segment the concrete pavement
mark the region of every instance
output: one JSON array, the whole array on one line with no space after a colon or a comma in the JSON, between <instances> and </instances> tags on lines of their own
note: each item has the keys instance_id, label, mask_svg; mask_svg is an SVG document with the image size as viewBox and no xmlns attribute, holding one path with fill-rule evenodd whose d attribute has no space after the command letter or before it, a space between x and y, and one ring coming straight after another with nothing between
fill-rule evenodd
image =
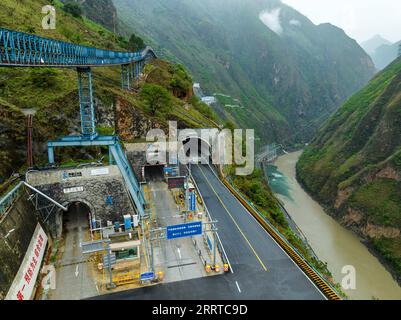
<instances>
[{"instance_id":1,"label":"concrete pavement","mask_svg":"<svg viewBox=\"0 0 401 320\"><path fill-rule=\"evenodd\" d=\"M50 292L49 299L54 300L78 300L97 295L98 293L92 271L93 264L87 261L89 257L88 255L83 255L81 250L80 243L87 240L88 232L88 212L82 211L82 207L72 204L68 212L63 214L67 215L65 226L66 229L63 250L61 259L56 266L56 290Z\"/></svg>"}]
</instances>

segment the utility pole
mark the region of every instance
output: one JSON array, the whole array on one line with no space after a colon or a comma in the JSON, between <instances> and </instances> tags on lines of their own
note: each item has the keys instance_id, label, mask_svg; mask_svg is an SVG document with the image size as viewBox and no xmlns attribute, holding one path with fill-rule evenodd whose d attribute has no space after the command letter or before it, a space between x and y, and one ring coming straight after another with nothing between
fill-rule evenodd
<instances>
[{"instance_id":1,"label":"utility pole","mask_svg":"<svg viewBox=\"0 0 401 320\"><path fill-rule=\"evenodd\" d=\"M107 286L108 289L112 289L116 288L116 286L113 281L112 274L112 268L111 253L110 242L107 242L107 254L108 264L109 280L109 284Z\"/></svg>"},{"instance_id":2,"label":"utility pole","mask_svg":"<svg viewBox=\"0 0 401 320\"><path fill-rule=\"evenodd\" d=\"M117 13L113 12L113 18L114 34L114 40L116 43L116 14Z\"/></svg>"},{"instance_id":3,"label":"utility pole","mask_svg":"<svg viewBox=\"0 0 401 320\"><path fill-rule=\"evenodd\" d=\"M35 113L35 110L31 109L23 109L22 111L27 117L27 162L28 168L32 168L33 166L33 117Z\"/></svg>"}]
</instances>

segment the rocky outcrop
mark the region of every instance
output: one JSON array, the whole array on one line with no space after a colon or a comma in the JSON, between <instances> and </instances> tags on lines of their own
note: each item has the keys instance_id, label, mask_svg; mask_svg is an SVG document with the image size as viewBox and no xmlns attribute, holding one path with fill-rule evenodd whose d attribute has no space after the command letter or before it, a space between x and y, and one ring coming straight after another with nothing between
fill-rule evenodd
<instances>
[{"instance_id":1,"label":"rocky outcrop","mask_svg":"<svg viewBox=\"0 0 401 320\"><path fill-rule=\"evenodd\" d=\"M342 190L339 190L338 193L335 203L335 208L338 209L343 203L343 202L347 200L352 193L353 193L354 189L350 187L346 188Z\"/></svg>"},{"instance_id":2,"label":"rocky outcrop","mask_svg":"<svg viewBox=\"0 0 401 320\"><path fill-rule=\"evenodd\" d=\"M361 227L361 231L364 236L369 238L378 239L383 237L388 238L396 238L400 236L400 230L397 228L390 227L378 226L373 224L367 223L362 229Z\"/></svg>"},{"instance_id":3,"label":"rocky outcrop","mask_svg":"<svg viewBox=\"0 0 401 320\"><path fill-rule=\"evenodd\" d=\"M118 133L122 140L127 141L131 141L137 139L141 139L145 138L150 129L163 128L163 124L157 120L149 118L149 116L145 114L140 110L125 100L117 97L116 104L116 124Z\"/></svg>"},{"instance_id":4,"label":"rocky outcrop","mask_svg":"<svg viewBox=\"0 0 401 320\"><path fill-rule=\"evenodd\" d=\"M342 224L348 227L352 226L353 225L360 225L364 217L363 213L357 210L350 208L348 208L348 212L347 213L342 219Z\"/></svg>"}]
</instances>

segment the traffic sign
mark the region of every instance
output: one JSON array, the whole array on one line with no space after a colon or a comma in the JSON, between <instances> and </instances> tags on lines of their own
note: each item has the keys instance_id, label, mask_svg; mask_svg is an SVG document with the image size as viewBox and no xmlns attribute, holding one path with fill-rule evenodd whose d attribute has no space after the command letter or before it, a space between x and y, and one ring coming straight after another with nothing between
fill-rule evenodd
<instances>
[{"instance_id":1,"label":"traffic sign","mask_svg":"<svg viewBox=\"0 0 401 320\"><path fill-rule=\"evenodd\" d=\"M116 255L115 253L111 253L110 255L110 259L109 260L109 256L108 254L104 254L103 257L103 266L104 268L108 268L110 265L110 261L112 266L113 265L116 264Z\"/></svg>"},{"instance_id":2,"label":"traffic sign","mask_svg":"<svg viewBox=\"0 0 401 320\"><path fill-rule=\"evenodd\" d=\"M173 168L169 167L165 167L164 170L165 174L171 174L173 172Z\"/></svg>"},{"instance_id":3,"label":"traffic sign","mask_svg":"<svg viewBox=\"0 0 401 320\"><path fill-rule=\"evenodd\" d=\"M188 237L202 234L202 223L203 222L199 221L198 222L194 222L183 224L168 226L167 225L166 231L168 240L179 238Z\"/></svg>"},{"instance_id":4,"label":"traffic sign","mask_svg":"<svg viewBox=\"0 0 401 320\"><path fill-rule=\"evenodd\" d=\"M141 281L152 280L156 277L155 276L154 272L144 272L146 273L142 273L140 276L140 279Z\"/></svg>"},{"instance_id":5,"label":"traffic sign","mask_svg":"<svg viewBox=\"0 0 401 320\"><path fill-rule=\"evenodd\" d=\"M184 188L185 178L186 177L169 177L167 181L168 185L168 188L171 189L180 188Z\"/></svg>"}]
</instances>

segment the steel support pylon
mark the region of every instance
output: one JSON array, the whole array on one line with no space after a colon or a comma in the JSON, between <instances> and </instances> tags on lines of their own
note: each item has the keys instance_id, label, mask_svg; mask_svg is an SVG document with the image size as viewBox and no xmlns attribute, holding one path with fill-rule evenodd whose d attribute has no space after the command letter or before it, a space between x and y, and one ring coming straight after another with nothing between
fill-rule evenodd
<instances>
[{"instance_id":1,"label":"steel support pylon","mask_svg":"<svg viewBox=\"0 0 401 320\"><path fill-rule=\"evenodd\" d=\"M95 123L95 116L93 96L93 80L91 68L87 68L77 68L78 76L78 84L80 105L81 123L81 132L83 136L89 138L93 140L97 135Z\"/></svg>"},{"instance_id":2,"label":"steel support pylon","mask_svg":"<svg viewBox=\"0 0 401 320\"><path fill-rule=\"evenodd\" d=\"M131 66L129 64L125 64L121 66L121 71L122 85L122 89L125 90L130 90L131 88L131 69L130 71Z\"/></svg>"}]
</instances>

